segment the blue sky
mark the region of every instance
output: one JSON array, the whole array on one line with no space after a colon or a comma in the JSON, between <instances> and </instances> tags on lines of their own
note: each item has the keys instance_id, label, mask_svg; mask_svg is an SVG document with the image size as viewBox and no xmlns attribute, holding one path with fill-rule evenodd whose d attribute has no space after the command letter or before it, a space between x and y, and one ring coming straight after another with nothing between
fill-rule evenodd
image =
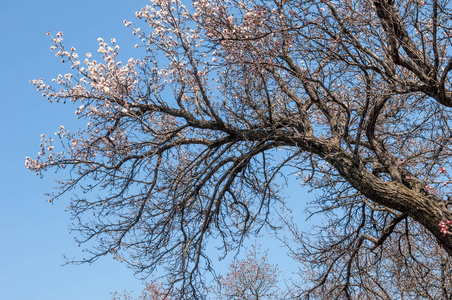
<instances>
[{"instance_id":1,"label":"blue sky","mask_svg":"<svg viewBox=\"0 0 452 300\"><path fill-rule=\"evenodd\" d=\"M133 277L133 272L108 256L94 265L79 265L61 266L64 262L63 253L71 257L80 255L80 251L66 227L70 224L69 215L64 211L66 203L59 201L52 205L47 203L44 194L52 189L52 173L42 180L24 167L24 156L35 156L39 149L40 133L54 133L61 124L72 124L75 119L73 105L48 104L28 81L40 77L48 80L67 70L49 50L51 43L45 32L63 31L66 45L74 45L80 53L95 52L98 45L97 38L101 36L108 40L115 36L122 48L134 50L133 45L136 41L122 22L126 18L130 20L134 19L134 12L147 2L140 1L104 0L89 1L85 0L71 1L28 1L2 0L0 11L0 36L1 40L0 55L3 60L0 75L1 104L3 111L0 121L2 140L0 148L3 166L0 172L1 193L0 198L0 299L70 300L75 299L110 299L110 291L141 290L141 282Z\"/></svg>"},{"instance_id":2,"label":"blue sky","mask_svg":"<svg viewBox=\"0 0 452 300\"><path fill-rule=\"evenodd\" d=\"M53 134L62 123L67 127L74 123L74 105L48 104L28 81L40 77L48 81L67 70L68 66L61 64L50 51L51 42L46 32L64 31L65 46L75 46L78 53L95 52L98 45L97 38L102 37L106 40L115 37L125 57L139 56L138 51L132 47L137 41L122 23L124 19L135 21L134 13L148 2L145 1L103 0L53 1L2 0L0 12L0 56L3 60L0 75L0 82L2 114L0 121L2 140L0 150L3 161L0 173L0 241L0 299L68 300L77 299L111 299L110 291L141 290L141 281L133 277L133 272L108 256L92 265L71 266L60 266L65 262L63 254L73 258L82 254L66 228L70 224L69 215L65 211L65 199L50 204L46 203L45 193L53 189L52 170L42 180L24 167L25 156L36 157L41 133ZM306 197L299 189L296 194L300 198Z\"/></svg>"}]
</instances>

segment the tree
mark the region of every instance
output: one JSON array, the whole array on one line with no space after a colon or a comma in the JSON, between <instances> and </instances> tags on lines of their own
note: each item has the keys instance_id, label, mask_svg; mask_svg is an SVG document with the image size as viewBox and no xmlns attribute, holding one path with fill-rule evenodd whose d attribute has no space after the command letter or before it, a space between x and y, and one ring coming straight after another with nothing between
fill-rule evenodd
<instances>
[{"instance_id":1,"label":"tree","mask_svg":"<svg viewBox=\"0 0 452 300\"><path fill-rule=\"evenodd\" d=\"M258 246L254 246L251 250L247 251L245 259L235 259L229 266L229 272L224 276L220 275L206 292L210 299L233 299L237 300L268 299L283 299L282 293L278 287L278 275L279 271L277 267L269 263L267 257L267 252L261 253ZM168 299L168 300L182 298L182 296L178 296L176 291L171 294L165 293L162 285L154 280L146 285L138 299L139 300ZM116 292L111 300L133 300L131 294L126 292L122 295Z\"/></svg>"},{"instance_id":2,"label":"tree","mask_svg":"<svg viewBox=\"0 0 452 300\"><path fill-rule=\"evenodd\" d=\"M167 293L161 284L155 281L151 281L150 283L145 284L145 287L141 293L137 300L170 300L174 299L172 295ZM117 292L114 292L112 300L133 300L131 293L125 292L122 295Z\"/></svg>"},{"instance_id":3,"label":"tree","mask_svg":"<svg viewBox=\"0 0 452 300\"><path fill-rule=\"evenodd\" d=\"M253 299L283 299L282 293L277 286L278 280L278 275L279 271L277 267L269 263L267 257L267 253L260 254L258 247L254 247L252 250L247 252L245 259L240 259L235 261L229 265L229 271L224 278L222 275L218 278L216 286L211 290L211 294L216 296L216 299L233 299L238 300Z\"/></svg>"},{"instance_id":4,"label":"tree","mask_svg":"<svg viewBox=\"0 0 452 300\"><path fill-rule=\"evenodd\" d=\"M71 63L75 73L55 78L58 89L40 79L32 81L49 101L73 101L81 104L76 114L89 122L76 133L62 127L57 133L62 143L58 152L52 139L44 135L39 156L35 159L27 158L26 165L39 174L51 168L70 168L68 180L58 182L62 191L52 196L51 201L73 190L78 197L72 200L70 209L78 223L73 229L81 233L80 243L96 240L97 245L89 250L89 263L110 252L141 272L150 272L163 263L170 274L169 288L179 287L183 295L195 295L203 288L203 270L211 270L211 262L205 251L206 242L221 239L224 254L238 248L246 237L257 232L264 226L271 226L276 203L284 203L280 175L297 172L305 185L323 192L315 202L319 211L326 214L318 236L308 237L291 228L298 245L291 247L294 256L307 264L313 286L299 293L309 296L388 298L389 290L398 290L398 294L422 296L421 292L402 288L405 274L427 286L429 281L437 280L433 292L447 299L451 280L446 276L452 253L452 215L449 197L451 154L450 108L452 104L451 80L451 8L448 1L341 0L271 1L198 0L188 8L178 0L154 0L135 15L150 26L150 34L128 22L124 22L140 39L148 56L122 64L117 59L119 48L113 38L110 44L99 38L100 63L88 53L83 65L74 48L68 50L63 46L61 31L52 37L57 56ZM396 274L398 279L382 285L382 278Z\"/></svg>"}]
</instances>

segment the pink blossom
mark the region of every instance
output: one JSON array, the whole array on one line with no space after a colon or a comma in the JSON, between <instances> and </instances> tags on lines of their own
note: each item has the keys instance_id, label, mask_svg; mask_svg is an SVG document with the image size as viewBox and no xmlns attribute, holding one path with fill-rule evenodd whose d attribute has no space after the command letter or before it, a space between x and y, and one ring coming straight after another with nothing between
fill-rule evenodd
<instances>
[{"instance_id":1,"label":"pink blossom","mask_svg":"<svg viewBox=\"0 0 452 300\"><path fill-rule=\"evenodd\" d=\"M452 233L449 229L449 225L450 227L452 224L452 220L450 221L441 221L439 224L439 225L441 228L440 232L445 236L449 234L452 234Z\"/></svg>"}]
</instances>

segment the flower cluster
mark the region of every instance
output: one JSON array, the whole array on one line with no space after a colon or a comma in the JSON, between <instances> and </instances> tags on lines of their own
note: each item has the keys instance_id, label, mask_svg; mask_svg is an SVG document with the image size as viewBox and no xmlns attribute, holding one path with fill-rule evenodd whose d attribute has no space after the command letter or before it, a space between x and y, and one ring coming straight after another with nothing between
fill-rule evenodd
<instances>
[{"instance_id":1,"label":"flower cluster","mask_svg":"<svg viewBox=\"0 0 452 300\"><path fill-rule=\"evenodd\" d=\"M217 53L218 56L223 58L226 63L231 63L239 61L253 61L256 65L273 65L277 56L281 51L282 45L281 35L277 33L272 26L281 21L276 9L269 7L242 2L234 11L229 11L222 1L213 1L199 0L194 2L195 12L192 17L199 22L207 37L222 46Z\"/></svg>"},{"instance_id":2,"label":"flower cluster","mask_svg":"<svg viewBox=\"0 0 452 300\"><path fill-rule=\"evenodd\" d=\"M117 59L119 47L113 37L110 45L101 38L98 39L99 45L98 51L104 62L98 62L92 58L92 53L87 53L83 68L74 46L70 51L66 51L62 43L62 32L58 32L55 37L48 33L54 43L50 50L56 51L56 56L71 63L71 68L76 70L78 74L74 75L70 73L57 75L59 76L51 81L60 87L58 88L44 82L41 78L30 81L50 102L63 102L67 100L81 102L74 113L80 118L84 117L89 119L86 130L72 133L61 126L60 130L55 133L60 139L65 139L69 142L65 146L65 153L54 153L53 140L42 135L41 149L36 159L26 158L26 167L38 173L53 165L64 166L65 158L87 161L97 156L97 152L101 152L107 157L111 157L112 150L125 140L124 130L117 128L108 132L108 138L102 137L105 133L106 123L112 121L117 115L130 115L130 108L138 98L135 94L138 81L138 67L143 63L139 60L130 59L124 65Z\"/></svg>"},{"instance_id":3,"label":"flower cluster","mask_svg":"<svg viewBox=\"0 0 452 300\"><path fill-rule=\"evenodd\" d=\"M63 88L57 89L48 84L44 83L42 79L35 79L30 82L35 85L38 91L41 91L43 96L48 98L49 102L69 99L72 101L82 101L92 98L100 98L123 99L131 94L134 90L137 83L137 74L136 67L141 63L130 58L124 66L117 58L119 47L116 43L115 39L110 40L112 45L107 44L102 38L98 39L99 45L98 52L104 60L104 64L92 59L92 53L87 53L84 62L86 66L82 68L79 56L76 52L75 48L71 47L70 51L66 51L62 43L62 32L58 32L55 38L49 33L54 44L51 48L52 51L56 51L55 55L62 58L63 62L69 61L72 65L71 68L78 70L78 76L68 73L64 75L60 75L51 81Z\"/></svg>"},{"instance_id":4,"label":"flower cluster","mask_svg":"<svg viewBox=\"0 0 452 300\"><path fill-rule=\"evenodd\" d=\"M40 146L41 150L39 151L37 159L33 159L27 156L25 161L25 165L29 170L34 170L37 175L43 170L50 165L61 159L63 155L62 153L54 153L54 140L48 137L44 134L41 134L41 142Z\"/></svg>"},{"instance_id":5,"label":"flower cluster","mask_svg":"<svg viewBox=\"0 0 452 300\"><path fill-rule=\"evenodd\" d=\"M450 221L441 221L439 224L439 225L441 229L440 231L443 235L444 236L448 235L452 235L452 231L450 231L452 228L452 220Z\"/></svg>"}]
</instances>

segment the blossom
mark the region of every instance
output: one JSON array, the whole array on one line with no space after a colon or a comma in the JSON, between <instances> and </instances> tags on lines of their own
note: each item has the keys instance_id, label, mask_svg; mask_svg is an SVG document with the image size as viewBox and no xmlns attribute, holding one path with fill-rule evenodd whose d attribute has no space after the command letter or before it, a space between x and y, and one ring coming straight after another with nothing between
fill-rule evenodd
<instances>
[{"instance_id":1,"label":"blossom","mask_svg":"<svg viewBox=\"0 0 452 300\"><path fill-rule=\"evenodd\" d=\"M452 234L450 230L449 232L449 226L452 225L452 221L442 221L439 223L439 227L441 227L441 228L440 232L444 235L443 236L449 235L447 234Z\"/></svg>"}]
</instances>

